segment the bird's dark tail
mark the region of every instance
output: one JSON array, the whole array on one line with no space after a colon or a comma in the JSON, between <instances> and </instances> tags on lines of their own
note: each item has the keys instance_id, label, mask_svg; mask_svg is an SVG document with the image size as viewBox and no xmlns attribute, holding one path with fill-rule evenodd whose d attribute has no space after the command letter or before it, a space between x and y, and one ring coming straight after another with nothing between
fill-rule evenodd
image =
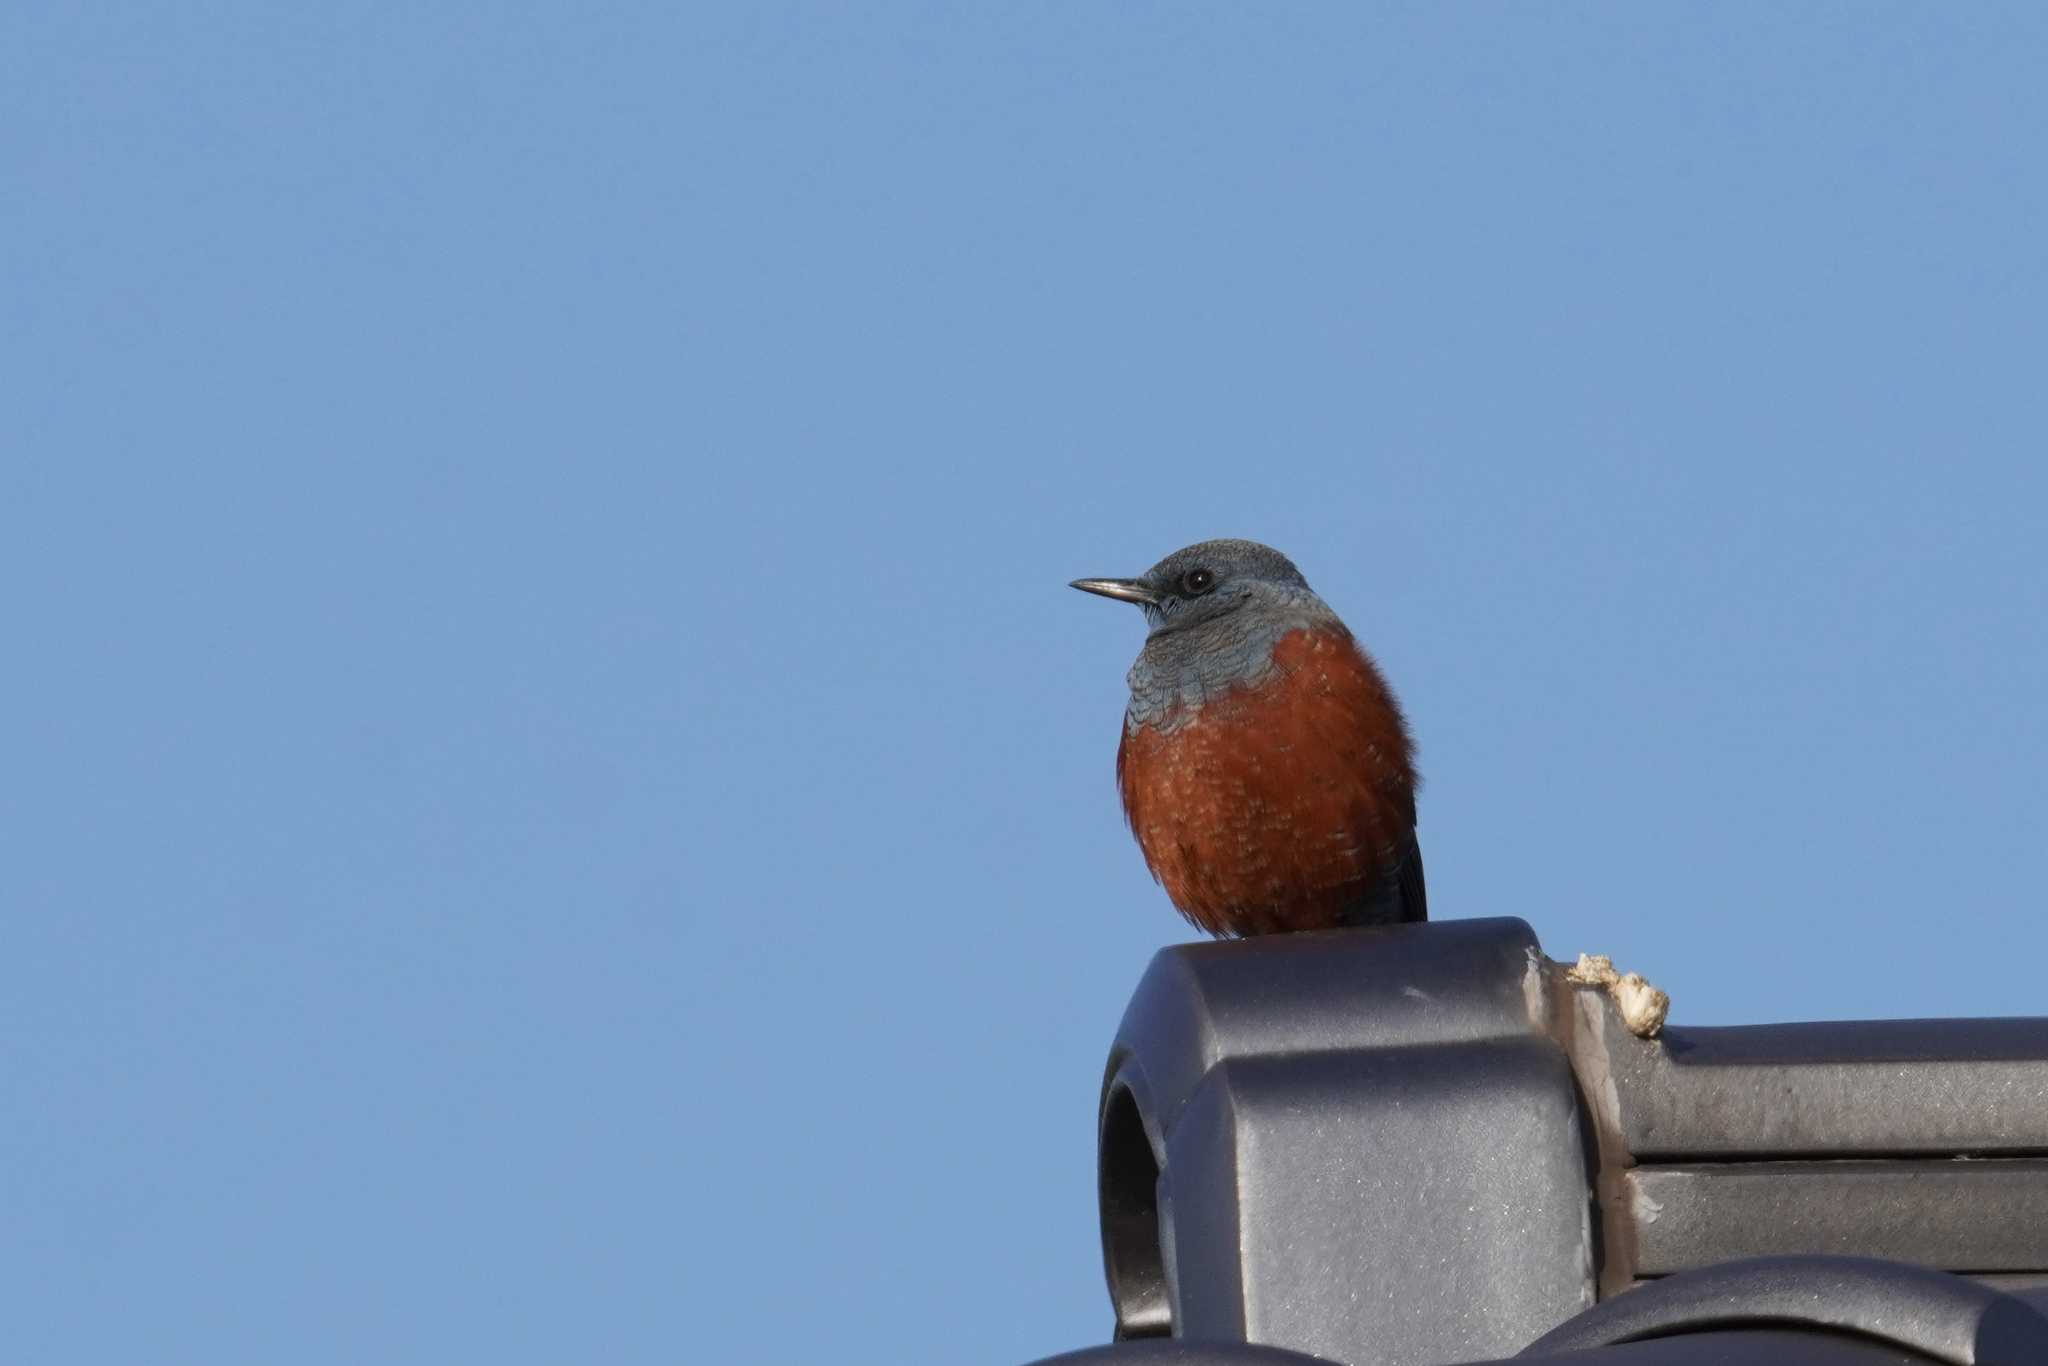
<instances>
[{"instance_id":1,"label":"bird's dark tail","mask_svg":"<svg viewBox=\"0 0 2048 1366\"><path fill-rule=\"evenodd\" d=\"M1401 898L1401 913L1399 920L1404 923L1418 923L1427 921L1427 897L1423 861L1418 839L1411 835L1407 852L1401 863L1397 879Z\"/></svg>"},{"instance_id":2,"label":"bird's dark tail","mask_svg":"<svg viewBox=\"0 0 2048 1366\"><path fill-rule=\"evenodd\" d=\"M1423 861L1418 840L1411 834L1406 848L1391 871L1372 892L1362 897L1339 916L1338 925L1352 927L1423 922L1427 920L1427 897Z\"/></svg>"}]
</instances>

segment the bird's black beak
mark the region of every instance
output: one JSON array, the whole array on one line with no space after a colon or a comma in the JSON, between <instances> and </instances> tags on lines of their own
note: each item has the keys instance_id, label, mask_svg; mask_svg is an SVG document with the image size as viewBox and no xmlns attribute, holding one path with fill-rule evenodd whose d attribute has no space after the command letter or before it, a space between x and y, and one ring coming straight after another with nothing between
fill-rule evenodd
<instances>
[{"instance_id":1,"label":"bird's black beak","mask_svg":"<svg viewBox=\"0 0 2048 1366\"><path fill-rule=\"evenodd\" d=\"M1160 600L1160 594L1143 580L1131 579L1099 578L1074 580L1069 586L1085 592L1140 605L1156 605Z\"/></svg>"}]
</instances>

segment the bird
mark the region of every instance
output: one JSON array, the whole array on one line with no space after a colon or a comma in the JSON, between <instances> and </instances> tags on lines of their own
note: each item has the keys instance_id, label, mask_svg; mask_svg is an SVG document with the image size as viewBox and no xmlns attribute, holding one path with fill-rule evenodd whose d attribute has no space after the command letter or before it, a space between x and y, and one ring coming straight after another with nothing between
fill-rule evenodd
<instances>
[{"instance_id":1,"label":"bird","mask_svg":"<svg viewBox=\"0 0 2048 1366\"><path fill-rule=\"evenodd\" d=\"M1150 872L1188 922L1219 938L1427 920L1426 887L1416 824L1414 745L1404 713L1376 664L1291 560L1271 547L1244 539L1218 539L1192 544L1165 557L1139 578L1079 578L1072 588L1139 606L1151 629L1127 677L1130 692L1115 764L1122 808Z\"/></svg>"}]
</instances>

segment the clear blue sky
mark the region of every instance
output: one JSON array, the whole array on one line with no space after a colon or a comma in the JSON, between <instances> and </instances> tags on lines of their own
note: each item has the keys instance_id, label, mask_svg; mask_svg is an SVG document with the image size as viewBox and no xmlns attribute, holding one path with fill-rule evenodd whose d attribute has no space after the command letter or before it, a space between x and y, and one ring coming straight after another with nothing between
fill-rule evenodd
<instances>
[{"instance_id":1,"label":"clear blue sky","mask_svg":"<svg viewBox=\"0 0 2048 1366\"><path fill-rule=\"evenodd\" d=\"M1218 534L1282 546L1379 655L1419 733L1432 907L1440 917L1524 915L1556 956L1603 949L1670 988L1680 1022L2044 1012L2047 785L2048 303L2048 15L2037 5L510 5L12 4L0 22L0 573L4 578L0 1312L13 1360L42 1363L1019 1362L1106 1334L1092 1201L1092 1114L1105 1046L1152 950L1185 936L1121 828L1110 771L1138 614L1065 588Z\"/></svg>"}]
</instances>

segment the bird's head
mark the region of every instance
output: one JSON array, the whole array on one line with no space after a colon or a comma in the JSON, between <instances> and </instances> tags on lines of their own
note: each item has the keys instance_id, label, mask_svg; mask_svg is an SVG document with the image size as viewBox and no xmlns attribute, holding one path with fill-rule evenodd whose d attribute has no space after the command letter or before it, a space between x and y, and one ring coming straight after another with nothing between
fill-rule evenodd
<instances>
[{"instance_id":1,"label":"bird's head","mask_svg":"<svg viewBox=\"0 0 2048 1366\"><path fill-rule=\"evenodd\" d=\"M1072 581L1073 588L1139 605L1154 635L1187 629L1251 608L1263 607L1299 613L1306 605L1322 606L1295 565L1281 553L1265 545L1239 538L1204 541L1173 552L1139 578L1097 578Z\"/></svg>"}]
</instances>

